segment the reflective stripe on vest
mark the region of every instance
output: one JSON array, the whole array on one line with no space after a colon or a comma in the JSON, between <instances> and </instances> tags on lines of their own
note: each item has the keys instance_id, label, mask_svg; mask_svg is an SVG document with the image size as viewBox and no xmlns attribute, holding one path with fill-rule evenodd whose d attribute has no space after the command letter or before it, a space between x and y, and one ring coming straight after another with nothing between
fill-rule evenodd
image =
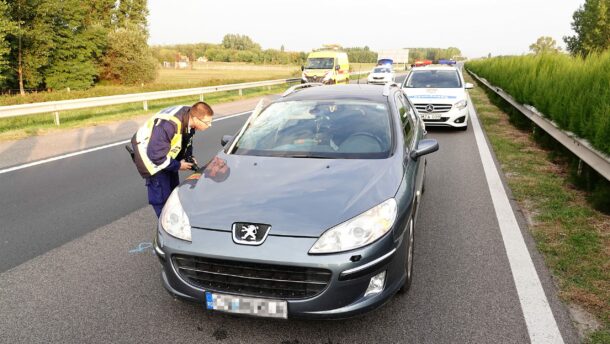
<instances>
[{"instance_id":1,"label":"reflective stripe on vest","mask_svg":"<svg viewBox=\"0 0 610 344\"><path fill-rule=\"evenodd\" d=\"M137 149L146 169L150 174L151 176L164 169L170 164L171 160L176 158L182 148L182 122L174 115L183 108L181 107L176 107L173 111L166 113L160 112L149 119L136 133ZM159 165L154 164L149 158L147 154L147 150L154 126L159 125L162 120L175 122L177 128L176 134L172 137L169 150L165 161Z\"/></svg>"}]
</instances>

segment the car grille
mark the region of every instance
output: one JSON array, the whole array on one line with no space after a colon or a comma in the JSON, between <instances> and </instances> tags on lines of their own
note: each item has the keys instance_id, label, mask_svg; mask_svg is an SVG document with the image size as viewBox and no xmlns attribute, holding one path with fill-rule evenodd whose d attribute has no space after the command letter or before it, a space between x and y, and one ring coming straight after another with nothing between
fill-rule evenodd
<instances>
[{"instance_id":1,"label":"car grille","mask_svg":"<svg viewBox=\"0 0 610 344\"><path fill-rule=\"evenodd\" d=\"M310 82L322 82L323 78L323 77L308 76L307 78L306 76L307 81Z\"/></svg>"},{"instance_id":2,"label":"car grille","mask_svg":"<svg viewBox=\"0 0 610 344\"><path fill-rule=\"evenodd\" d=\"M429 113L426 108L430 105L434 106L434 110L430 113L445 113L451 110L452 106L452 104L414 104L417 110L422 113Z\"/></svg>"},{"instance_id":3,"label":"car grille","mask_svg":"<svg viewBox=\"0 0 610 344\"><path fill-rule=\"evenodd\" d=\"M330 281L331 272L325 269L289 266L252 263L236 261L213 259L193 256L179 255L174 255L172 261L177 271L184 280L199 288L221 292L235 293L246 295L287 299L309 298L323 291Z\"/></svg>"}]
</instances>

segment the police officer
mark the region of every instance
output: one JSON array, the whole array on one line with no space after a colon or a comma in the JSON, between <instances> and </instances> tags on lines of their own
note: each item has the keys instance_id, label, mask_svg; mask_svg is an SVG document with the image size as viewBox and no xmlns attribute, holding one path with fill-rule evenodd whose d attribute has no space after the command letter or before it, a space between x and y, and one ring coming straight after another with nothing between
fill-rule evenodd
<instances>
[{"instance_id":1,"label":"police officer","mask_svg":"<svg viewBox=\"0 0 610 344\"><path fill-rule=\"evenodd\" d=\"M165 109L150 118L136 133L132 138L131 143L134 151L133 158L140 175L145 178L148 191L148 199L158 218L166 201L173 190L179 183L178 171L193 169L197 162L192 157L192 139L195 131L202 131L208 129L212 124L213 110L206 102L198 102L191 106L176 106Z\"/></svg>"}]
</instances>

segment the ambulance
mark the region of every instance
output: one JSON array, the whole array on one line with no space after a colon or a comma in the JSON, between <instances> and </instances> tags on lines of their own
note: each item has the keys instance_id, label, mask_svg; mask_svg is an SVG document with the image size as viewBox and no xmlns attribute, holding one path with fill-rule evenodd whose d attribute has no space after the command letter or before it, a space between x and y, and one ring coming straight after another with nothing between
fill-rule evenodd
<instances>
[{"instance_id":1,"label":"ambulance","mask_svg":"<svg viewBox=\"0 0 610 344\"><path fill-rule=\"evenodd\" d=\"M347 53L335 51L317 51L309 54L306 63L302 68L302 73L301 82L306 83L313 82L326 84L349 83L350 76L349 71L349 62Z\"/></svg>"}]
</instances>

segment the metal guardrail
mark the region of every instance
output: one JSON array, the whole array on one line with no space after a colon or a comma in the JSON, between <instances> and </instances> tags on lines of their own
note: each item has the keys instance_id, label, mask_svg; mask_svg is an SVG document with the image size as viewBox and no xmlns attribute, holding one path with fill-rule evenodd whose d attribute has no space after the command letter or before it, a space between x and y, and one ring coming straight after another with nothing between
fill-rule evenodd
<instances>
[{"instance_id":1,"label":"metal guardrail","mask_svg":"<svg viewBox=\"0 0 610 344\"><path fill-rule=\"evenodd\" d=\"M282 79L233 84L184 89L141 93L77 99L5 106L0 107L0 118L4 118L11 117L44 113L55 113L56 124L59 124L59 111L71 110L112 105L139 102L143 102L143 109L148 110L148 101L153 100L198 95L203 99L204 94L222 91L239 90L240 96L243 89L258 87L271 86L292 82L301 80L298 78L291 79Z\"/></svg>"},{"instance_id":2,"label":"metal guardrail","mask_svg":"<svg viewBox=\"0 0 610 344\"><path fill-rule=\"evenodd\" d=\"M519 103L500 88L490 84L486 79L480 77L470 70L467 70L469 74L501 97L533 122L539 127L577 156L580 160L588 165L609 181L610 179L610 157L592 147L588 141L577 137L573 133L564 131L558 127L555 123L546 118L540 113L531 107Z\"/></svg>"},{"instance_id":3,"label":"metal guardrail","mask_svg":"<svg viewBox=\"0 0 610 344\"><path fill-rule=\"evenodd\" d=\"M143 110L148 111L148 101L161 99L199 95L202 101L204 94L225 91L238 90L241 96L243 89L278 85L293 82L297 82L301 80L300 78L290 78L243 83L174 90L161 91L131 94L97 97L35 103L4 106L0 106L0 118L4 118L36 114L49 113L53 113L55 118L55 124L60 125L59 112L62 111L121 104L139 102L143 102ZM367 72L354 72L350 75L359 75L369 73Z\"/></svg>"}]
</instances>

